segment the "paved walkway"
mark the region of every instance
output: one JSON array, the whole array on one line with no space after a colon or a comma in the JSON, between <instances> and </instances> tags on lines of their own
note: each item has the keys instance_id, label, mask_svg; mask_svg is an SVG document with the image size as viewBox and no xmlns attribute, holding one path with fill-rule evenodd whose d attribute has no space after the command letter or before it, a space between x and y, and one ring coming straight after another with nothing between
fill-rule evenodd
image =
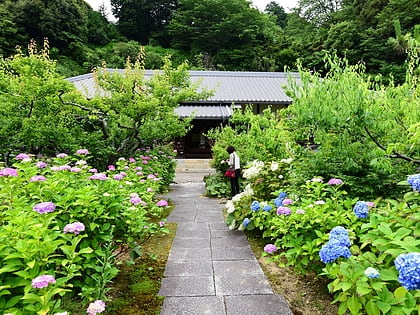
<instances>
[{"instance_id":1,"label":"paved walkway","mask_svg":"<svg viewBox=\"0 0 420 315\"><path fill-rule=\"evenodd\" d=\"M200 315L204 314L223 315L293 315L285 299L281 296L274 293L251 249L244 233L239 231L229 231L223 219L223 205L220 200L203 197L205 189L202 179L205 174L199 173L179 173L166 197L174 203L175 207L167 221L179 223L169 256L159 294L165 297L161 315Z\"/></svg>"}]
</instances>

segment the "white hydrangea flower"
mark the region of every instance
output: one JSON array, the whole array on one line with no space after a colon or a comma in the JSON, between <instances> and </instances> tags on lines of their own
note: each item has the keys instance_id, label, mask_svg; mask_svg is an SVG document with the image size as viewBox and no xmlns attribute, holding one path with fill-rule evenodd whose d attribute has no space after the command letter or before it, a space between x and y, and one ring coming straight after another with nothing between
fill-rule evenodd
<instances>
[{"instance_id":1,"label":"white hydrangea flower","mask_svg":"<svg viewBox=\"0 0 420 315\"><path fill-rule=\"evenodd\" d=\"M271 166L270 167L271 171L273 171L273 172L277 170L278 170L279 166L279 163L275 162L271 162Z\"/></svg>"},{"instance_id":2,"label":"white hydrangea flower","mask_svg":"<svg viewBox=\"0 0 420 315\"><path fill-rule=\"evenodd\" d=\"M245 196L253 196L254 194L253 188L252 188L250 184L248 184L245 188L243 193L244 193Z\"/></svg>"},{"instance_id":3,"label":"white hydrangea flower","mask_svg":"<svg viewBox=\"0 0 420 315\"><path fill-rule=\"evenodd\" d=\"M264 162L257 160L255 160L250 163L250 167L244 170L243 175L244 178L250 179L256 177L264 167Z\"/></svg>"},{"instance_id":4,"label":"white hydrangea flower","mask_svg":"<svg viewBox=\"0 0 420 315\"><path fill-rule=\"evenodd\" d=\"M235 207L232 201L233 200L229 200L226 204L225 206L227 209L227 213L233 213L235 211Z\"/></svg>"},{"instance_id":5,"label":"white hydrangea flower","mask_svg":"<svg viewBox=\"0 0 420 315\"><path fill-rule=\"evenodd\" d=\"M232 200L233 201L235 202L240 201L241 198L245 196L244 192L242 192L238 194L233 197Z\"/></svg>"},{"instance_id":6,"label":"white hydrangea flower","mask_svg":"<svg viewBox=\"0 0 420 315\"><path fill-rule=\"evenodd\" d=\"M292 158L288 158L286 159L281 159L280 162L288 164L289 164L294 160Z\"/></svg>"},{"instance_id":7,"label":"white hydrangea flower","mask_svg":"<svg viewBox=\"0 0 420 315\"><path fill-rule=\"evenodd\" d=\"M234 230L236 227L236 222L234 219L231 224L228 226L229 230Z\"/></svg>"},{"instance_id":8,"label":"white hydrangea flower","mask_svg":"<svg viewBox=\"0 0 420 315\"><path fill-rule=\"evenodd\" d=\"M240 224L240 226L238 228L239 231L244 231L245 230L245 226L242 224Z\"/></svg>"}]
</instances>

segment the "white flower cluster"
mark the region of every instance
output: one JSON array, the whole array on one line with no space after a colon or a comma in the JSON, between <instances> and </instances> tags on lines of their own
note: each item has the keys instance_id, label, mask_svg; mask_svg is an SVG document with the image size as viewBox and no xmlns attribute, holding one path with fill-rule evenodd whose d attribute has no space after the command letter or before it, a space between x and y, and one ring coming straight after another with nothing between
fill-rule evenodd
<instances>
[{"instance_id":1,"label":"white flower cluster","mask_svg":"<svg viewBox=\"0 0 420 315\"><path fill-rule=\"evenodd\" d=\"M229 213L229 214L234 212L235 210L234 204L232 200L228 200L225 205L226 210L227 208L227 213Z\"/></svg>"},{"instance_id":2,"label":"white flower cluster","mask_svg":"<svg viewBox=\"0 0 420 315\"><path fill-rule=\"evenodd\" d=\"M243 177L247 179L251 179L257 176L263 168L264 166L264 162L257 160L255 160L250 163L250 167L244 170L243 175Z\"/></svg>"},{"instance_id":3,"label":"white flower cluster","mask_svg":"<svg viewBox=\"0 0 420 315\"><path fill-rule=\"evenodd\" d=\"M280 162L288 164L289 164L294 160L291 158L287 158L289 159L281 159Z\"/></svg>"},{"instance_id":4,"label":"white flower cluster","mask_svg":"<svg viewBox=\"0 0 420 315\"><path fill-rule=\"evenodd\" d=\"M277 170L278 170L279 166L279 163L274 161L270 163L272 164L271 165L270 168L272 172L273 170L273 172Z\"/></svg>"}]
</instances>

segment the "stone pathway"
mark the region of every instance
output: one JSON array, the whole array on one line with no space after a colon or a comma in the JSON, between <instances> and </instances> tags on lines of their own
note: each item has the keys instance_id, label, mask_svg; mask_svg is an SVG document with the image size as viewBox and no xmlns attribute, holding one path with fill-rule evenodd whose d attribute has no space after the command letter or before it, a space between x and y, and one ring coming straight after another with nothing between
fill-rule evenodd
<instances>
[{"instance_id":1,"label":"stone pathway","mask_svg":"<svg viewBox=\"0 0 420 315\"><path fill-rule=\"evenodd\" d=\"M193 173L178 173L167 197L174 203L175 207L167 221L179 223L169 256L159 294L165 297L161 315L200 315L204 314L223 315L293 315L284 297L273 293L272 289L252 251L244 233L240 231L229 231L223 219L223 205L220 200L203 197L205 189L202 179L205 174L197 172Z\"/></svg>"}]
</instances>

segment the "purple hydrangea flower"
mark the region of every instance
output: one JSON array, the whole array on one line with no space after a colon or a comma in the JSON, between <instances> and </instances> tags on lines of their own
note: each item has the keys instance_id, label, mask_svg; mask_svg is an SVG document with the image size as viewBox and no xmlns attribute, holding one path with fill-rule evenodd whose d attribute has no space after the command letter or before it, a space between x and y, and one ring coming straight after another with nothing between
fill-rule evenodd
<instances>
[{"instance_id":1,"label":"purple hydrangea flower","mask_svg":"<svg viewBox=\"0 0 420 315\"><path fill-rule=\"evenodd\" d=\"M76 154L81 155L88 155L89 153L90 152L86 149L80 149L76 151Z\"/></svg>"},{"instance_id":2,"label":"purple hydrangea flower","mask_svg":"<svg viewBox=\"0 0 420 315\"><path fill-rule=\"evenodd\" d=\"M98 173L98 170L95 168L91 168L93 169L89 169L88 172L91 173Z\"/></svg>"},{"instance_id":3,"label":"purple hydrangea flower","mask_svg":"<svg viewBox=\"0 0 420 315\"><path fill-rule=\"evenodd\" d=\"M148 176L147 174L147 179L153 179L157 177L153 174L149 174Z\"/></svg>"},{"instance_id":4,"label":"purple hydrangea flower","mask_svg":"<svg viewBox=\"0 0 420 315\"><path fill-rule=\"evenodd\" d=\"M82 231L85 231L85 226L83 223L79 222L73 222L75 223L68 224L63 228L64 233L71 233L78 234Z\"/></svg>"},{"instance_id":5,"label":"purple hydrangea flower","mask_svg":"<svg viewBox=\"0 0 420 315\"><path fill-rule=\"evenodd\" d=\"M115 174L113 177L114 180L121 180L125 177L121 174Z\"/></svg>"},{"instance_id":6,"label":"purple hydrangea flower","mask_svg":"<svg viewBox=\"0 0 420 315\"><path fill-rule=\"evenodd\" d=\"M160 207L164 207L168 206L168 202L165 200L162 200L158 201L156 205Z\"/></svg>"},{"instance_id":7,"label":"purple hydrangea flower","mask_svg":"<svg viewBox=\"0 0 420 315\"><path fill-rule=\"evenodd\" d=\"M160 221L159 224L160 227L162 227L166 224L165 223L164 221Z\"/></svg>"},{"instance_id":8,"label":"purple hydrangea flower","mask_svg":"<svg viewBox=\"0 0 420 315\"><path fill-rule=\"evenodd\" d=\"M36 175L30 178L30 182L46 181L46 178L44 176L40 175Z\"/></svg>"},{"instance_id":9,"label":"purple hydrangea flower","mask_svg":"<svg viewBox=\"0 0 420 315\"><path fill-rule=\"evenodd\" d=\"M293 200L288 198L286 198L282 201L282 205L284 206L293 204Z\"/></svg>"},{"instance_id":10,"label":"purple hydrangea flower","mask_svg":"<svg viewBox=\"0 0 420 315\"><path fill-rule=\"evenodd\" d=\"M11 177L16 177L18 176L18 172L17 169L9 168L5 168L0 170L0 177L6 176Z\"/></svg>"},{"instance_id":11,"label":"purple hydrangea flower","mask_svg":"<svg viewBox=\"0 0 420 315\"><path fill-rule=\"evenodd\" d=\"M109 178L105 175L107 174L99 173L97 173L92 175L88 178L91 180L106 180Z\"/></svg>"},{"instance_id":12,"label":"purple hydrangea flower","mask_svg":"<svg viewBox=\"0 0 420 315\"><path fill-rule=\"evenodd\" d=\"M130 202L134 205L136 205L141 203L144 201L137 195L132 195L130 199Z\"/></svg>"},{"instance_id":13,"label":"purple hydrangea flower","mask_svg":"<svg viewBox=\"0 0 420 315\"><path fill-rule=\"evenodd\" d=\"M55 283L56 281L54 277L50 275L42 275L37 277L32 280L32 287L40 289L46 287L51 283Z\"/></svg>"},{"instance_id":14,"label":"purple hydrangea flower","mask_svg":"<svg viewBox=\"0 0 420 315\"><path fill-rule=\"evenodd\" d=\"M252 211L258 211L260 209L260 205L258 201L253 201L250 208L251 208Z\"/></svg>"},{"instance_id":15,"label":"purple hydrangea flower","mask_svg":"<svg viewBox=\"0 0 420 315\"><path fill-rule=\"evenodd\" d=\"M80 172L82 170L80 168L76 167L72 167L71 170L71 172L76 173Z\"/></svg>"},{"instance_id":16,"label":"purple hydrangea flower","mask_svg":"<svg viewBox=\"0 0 420 315\"><path fill-rule=\"evenodd\" d=\"M250 219L249 218L245 218L243 221L243 223L242 223L244 227L248 226L249 222L250 224Z\"/></svg>"},{"instance_id":17,"label":"purple hydrangea flower","mask_svg":"<svg viewBox=\"0 0 420 315\"><path fill-rule=\"evenodd\" d=\"M339 185L343 184L343 181L340 179L335 178L331 178L328 182L327 184L330 185Z\"/></svg>"},{"instance_id":18,"label":"purple hydrangea flower","mask_svg":"<svg viewBox=\"0 0 420 315\"><path fill-rule=\"evenodd\" d=\"M52 202L41 202L43 203L36 204L32 209L40 214L48 213L50 212L54 212L56 205Z\"/></svg>"},{"instance_id":19,"label":"purple hydrangea flower","mask_svg":"<svg viewBox=\"0 0 420 315\"><path fill-rule=\"evenodd\" d=\"M282 207L278 207L276 212L278 216L279 215L286 215L286 216L291 214L291 210L290 208L281 206Z\"/></svg>"},{"instance_id":20,"label":"purple hydrangea flower","mask_svg":"<svg viewBox=\"0 0 420 315\"><path fill-rule=\"evenodd\" d=\"M15 158L17 160L30 160L31 158L28 154L24 153L22 153L18 154Z\"/></svg>"},{"instance_id":21,"label":"purple hydrangea flower","mask_svg":"<svg viewBox=\"0 0 420 315\"><path fill-rule=\"evenodd\" d=\"M357 201L353 209L353 211L356 216L357 217L361 219L368 218L369 208L366 202L364 201Z\"/></svg>"},{"instance_id":22,"label":"purple hydrangea flower","mask_svg":"<svg viewBox=\"0 0 420 315\"><path fill-rule=\"evenodd\" d=\"M137 161L133 158L129 158L129 162L131 163L135 163Z\"/></svg>"},{"instance_id":23,"label":"purple hydrangea flower","mask_svg":"<svg viewBox=\"0 0 420 315\"><path fill-rule=\"evenodd\" d=\"M380 274L378 270L372 267L367 267L369 268L366 268L364 272L365 276L367 276L367 277L372 279L377 278L379 278Z\"/></svg>"},{"instance_id":24,"label":"purple hydrangea flower","mask_svg":"<svg viewBox=\"0 0 420 315\"><path fill-rule=\"evenodd\" d=\"M64 158L68 156L66 153L60 153L55 156L58 158Z\"/></svg>"},{"instance_id":25,"label":"purple hydrangea flower","mask_svg":"<svg viewBox=\"0 0 420 315\"><path fill-rule=\"evenodd\" d=\"M272 244L268 244L264 246L264 252L265 252L269 254L271 254L277 250L276 246Z\"/></svg>"},{"instance_id":26,"label":"purple hydrangea flower","mask_svg":"<svg viewBox=\"0 0 420 315\"><path fill-rule=\"evenodd\" d=\"M301 209L297 209L296 212L296 214L305 214L305 210Z\"/></svg>"},{"instance_id":27,"label":"purple hydrangea flower","mask_svg":"<svg viewBox=\"0 0 420 315\"><path fill-rule=\"evenodd\" d=\"M38 161L36 164L37 167L41 169L46 167L48 165L46 163L42 161Z\"/></svg>"},{"instance_id":28,"label":"purple hydrangea flower","mask_svg":"<svg viewBox=\"0 0 420 315\"><path fill-rule=\"evenodd\" d=\"M398 280L402 286L409 290L420 290L420 252L410 252L412 253L402 254L397 257L394 262L395 266L399 273Z\"/></svg>"},{"instance_id":29,"label":"purple hydrangea flower","mask_svg":"<svg viewBox=\"0 0 420 315\"><path fill-rule=\"evenodd\" d=\"M114 170L116 169L114 165L108 165L108 170L112 171L116 171Z\"/></svg>"},{"instance_id":30,"label":"purple hydrangea flower","mask_svg":"<svg viewBox=\"0 0 420 315\"><path fill-rule=\"evenodd\" d=\"M420 192L420 174L416 174L408 176L407 180L408 184L412 187L414 191Z\"/></svg>"},{"instance_id":31,"label":"purple hydrangea flower","mask_svg":"<svg viewBox=\"0 0 420 315\"><path fill-rule=\"evenodd\" d=\"M315 205L323 205L327 203L323 200L317 200L316 202L315 200Z\"/></svg>"},{"instance_id":32,"label":"purple hydrangea flower","mask_svg":"<svg viewBox=\"0 0 420 315\"><path fill-rule=\"evenodd\" d=\"M99 313L101 313L106 310L105 309L106 303L101 300L97 300L94 302L90 303L87 309L87 314L90 315L95 315Z\"/></svg>"}]
</instances>

